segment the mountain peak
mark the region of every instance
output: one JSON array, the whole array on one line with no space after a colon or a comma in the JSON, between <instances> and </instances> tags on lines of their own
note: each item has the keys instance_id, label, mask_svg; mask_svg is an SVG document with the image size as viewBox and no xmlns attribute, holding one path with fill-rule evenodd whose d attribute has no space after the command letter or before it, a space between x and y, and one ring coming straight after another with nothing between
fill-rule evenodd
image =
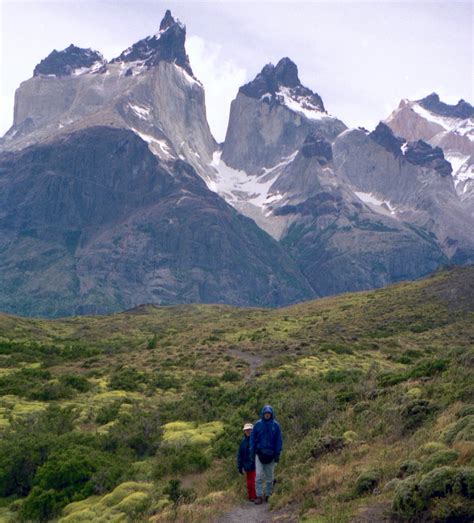
<instances>
[{"instance_id":1,"label":"mountain peak","mask_svg":"<svg viewBox=\"0 0 474 523\"><path fill-rule=\"evenodd\" d=\"M181 23L173 18L170 10L167 10L164 17L161 22L159 32L153 35L140 40L124 51L117 57L112 60L111 63L122 62L137 62L141 65L148 67L156 66L160 61L175 63L183 69L189 74L194 77L185 49L186 27Z\"/></svg>"},{"instance_id":2,"label":"mountain peak","mask_svg":"<svg viewBox=\"0 0 474 523\"><path fill-rule=\"evenodd\" d=\"M71 43L67 48L61 51L54 50L35 67L33 76L47 75L62 76L69 76L74 74L77 69L89 68L96 64L100 67L106 63L101 53L89 48L87 49L78 47Z\"/></svg>"},{"instance_id":3,"label":"mountain peak","mask_svg":"<svg viewBox=\"0 0 474 523\"><path fill-rule=\"evenodd\" d=\"M166 10L165 15L160 24L160 31L164 31L176 23L176 22L172 15L170 9Z\"/></svg>"},{"instance_id":4,"label":"mountain peak","mask_svg":"<svg viewBox=\"0 0 474 523\"><path fill-rule=\"evenodd\" d=\"M290 97L295 98L299 101L304 97L310 108L325 112L323 101L320 96L301 84L298 75L298 69L295 63L289 57L283 57L275 67L272 63L266 64L258 75L250 82L240 87L239 91L249 97L260 99L266 103L276 103L281 102L281 90L290 89Z\"/></svg>"},{"instance_id":5,"label":"mountain peak","mask_svg":"<svg viewBox=\"0 0 474 523\"><path fill-rule=\"evenodd\" d=\"M433 147L423 140L419 140L412 142L408 142L403 138L396 136L390 127L381 121L377 126L375 130L368 135L372 140L393 154L395 158L404 157L409 163L430 168L436 171L442 176L449 176L452 172L451 164L445 159L443 151L440 147Z\"/></svg>"},{"instance_id":6,"label":"mountain peak","mask_svg":"<svg viewBox=\"0 0 474 523\"><path fill-rule=\"evenodd\" d=\"M438 115L447 117L463 119L469 118L474 116L474 107L463 99L460 99L457 104L450 105L441 101L439 95L434 92L424 98L416 101L417 103L427 110Z\"/></svg>"}]
</instances>

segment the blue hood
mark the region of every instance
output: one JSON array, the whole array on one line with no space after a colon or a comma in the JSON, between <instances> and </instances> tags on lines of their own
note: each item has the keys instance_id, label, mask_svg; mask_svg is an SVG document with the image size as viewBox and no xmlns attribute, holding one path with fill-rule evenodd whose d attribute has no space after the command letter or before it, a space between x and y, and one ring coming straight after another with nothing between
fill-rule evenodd
<instances>
[{"instance_id":1,"label":"blue hood","mask_svg":"<svg viewBox=\"0 0 474 523\"><path fill-rule=\"evenodd\" d=\"M266 420L264 418L264 414L268 412L271 414L271 418L269 419L273 419L274 417L274 413L273 408L269 405L265 405L262 409L260 415L262 420Z\"/></svg>"}]
</instances>

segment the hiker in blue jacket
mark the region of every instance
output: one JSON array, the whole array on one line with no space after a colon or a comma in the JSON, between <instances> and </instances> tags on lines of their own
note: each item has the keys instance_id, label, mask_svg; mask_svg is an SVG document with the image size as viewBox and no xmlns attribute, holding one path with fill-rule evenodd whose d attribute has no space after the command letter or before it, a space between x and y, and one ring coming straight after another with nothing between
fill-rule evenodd
<instances>
[{"instance_id":1,"label":"hiker in blue jacket","mask_svg":"<svg viewBox=\"0 0 474 523\"><path fill-rule=\"evenodd\" d=\"M266 480L265 497L265 501L272 494L274 469L275 465L279 460L283 445L281 429L279 424L274 418L273 408L269 405L265 405L261 412L261 417L255 424L250 437L250 456L255 459L256 471L256 493L257 497L255 503L260 505L263 501L263 481L264 475Z\"/></svg>"}]
</instances>

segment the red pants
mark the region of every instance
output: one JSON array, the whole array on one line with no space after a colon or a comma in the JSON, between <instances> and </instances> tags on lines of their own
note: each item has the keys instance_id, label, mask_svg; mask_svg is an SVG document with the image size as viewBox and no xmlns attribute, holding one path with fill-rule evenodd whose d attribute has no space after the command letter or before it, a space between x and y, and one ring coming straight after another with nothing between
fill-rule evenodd
<instances>
[{"instance_id":1,"label":"red pants","mask_svg":"<svg viewBox=\"0 0 474 523\"><path fill-rule=\"evenodd\" d=\"M252 471L246 471L246 482L249 500L254 500L256 497L255 483L256 479L256 471L254 470Z\"/></svg>"}]
</instances>

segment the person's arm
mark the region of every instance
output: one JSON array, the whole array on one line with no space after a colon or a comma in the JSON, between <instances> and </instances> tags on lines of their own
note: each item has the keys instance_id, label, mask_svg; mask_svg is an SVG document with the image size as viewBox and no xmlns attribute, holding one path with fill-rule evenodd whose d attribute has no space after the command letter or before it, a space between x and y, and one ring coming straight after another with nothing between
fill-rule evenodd
<instances>
[{"instance_id":1,"label":"person's arm","mask_svg":"<svg viewBox=\"0 0 474 523\"><path fill-rule=\"evenodd\" d=\"M275 450L276 452L275 462L278 462L282 449L283 445L283 441L281 429L278 423L277 428L276 448Z\"/></svg>"},{"instance_id":2,"label":"person's arm","mask_svg":"<svg viewBox=\"0 0 474 523\"><path fill-rule=\"evenodd\" d=\"M244 473L243 472L243 442L241 442L239 448L237 455L237 468L240 474Z\"/></svg>"}]
</instances>

